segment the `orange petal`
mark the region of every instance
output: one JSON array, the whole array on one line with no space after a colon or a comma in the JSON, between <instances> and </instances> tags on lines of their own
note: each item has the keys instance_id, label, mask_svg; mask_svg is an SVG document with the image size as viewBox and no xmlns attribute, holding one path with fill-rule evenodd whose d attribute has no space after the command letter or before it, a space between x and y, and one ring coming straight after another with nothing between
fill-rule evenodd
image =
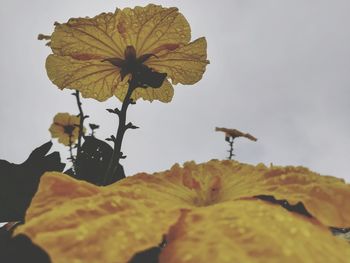
<instances>
[{"instance_id":1,"label":"orange petal","mask_svg":"<svg viewBox=\"0 0 350 263\"><path fill-rule=\"evenodd\" d=\"M124 263L129 261L134 254L159 244L162 240L170 225L175 223L180 213L176 206L171 207L169 202L163 203L156 199L147 199L148 193L136 189L103 187L99 188L83 181L78 181L65 175L51 172L44 175L41 180L38 191L34 198L26 216L26 224L19 228L16 233L24 233L48 252L53 262L63 263L70 262L109 262Z\"/></svg>"},{"instance_id":2,"label":"orange petal","mask_svg":"<svg viewBox=\"0 0 350 263\"><path fill-rule=\"evenodd\" d=\"M350 255L350 247L345 241L333 236L327 228L314 222L310 222L303 217L291 213L278 206L265 203L261 201L230 201L211 206L183 212L181 217L169 232L167 245L160 255L159 263L186 263L209 262L232 263L230 262L261 263L266 262L307 263L330 262L347 263Z\"/></svg>"},{"instance_id":3,"label":"orange petal","mask_svg":"<svg viewBox=\"0 0 350 263\"><path fill-rule=\"evenodd\" d=\"M42 177L38 192L35 196L26 215L26 223L15 232L26 234L47 251L54 262L72 262L76 261L99 262L128 262L135 253L160 244L163 235L169 233L168 239L169 243L162 255L163 262L202 262L202 256L208 257L208 262L230 262L238 256L237 262L279 262L279 258L288 262L321 262L316 252L326 259L335 258L334 262L345 263L349 256L349 248L345 240L337 240L327 231L327 226L350 226L350 215L349 206L345 201L350 197L350 186L339 179L318 175L305 168L295 167L277 167L268 168L263 165L252 166L232 161L212 161L198 165L193 162L186 163L182 169L178 164L167 171L150 175L144 173L129 177L107 187L99 188L82 181L78 181L58 173L47 173ZM290 212L276 205L250 198L260 194L265 194L284 198L292 203L302 201L315 218L310 218ZM321 194L326 189L330 195L315 194L314 189L322 189ZM216 255L221 261L212 261ZM310 198L316 205L309 205ZM192 248L195 243L198 247Z\"/></svg>"}]
</instances>

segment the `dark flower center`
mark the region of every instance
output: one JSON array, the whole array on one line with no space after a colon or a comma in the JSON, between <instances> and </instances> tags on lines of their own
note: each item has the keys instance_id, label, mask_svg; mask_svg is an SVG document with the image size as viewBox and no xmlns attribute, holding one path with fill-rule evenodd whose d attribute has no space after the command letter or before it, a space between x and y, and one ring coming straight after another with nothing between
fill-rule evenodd
<instances>
[{"instance_id":1,"label":"dark flower center","mask_svg":"<svg viewBox=\"0 0 350 263\"><path fill-rule=\"evenodd\" d=\"M75 126L71 125L65 125L64 127L63 125L64 131L64 133L69 135L71 136L75 128Z\"/></svg>"},{"instance_id":2,"label":"dark flower center","mask_svg":"<svg viewBox=\"0 0 350 263\"><path fill-rule=\"evenodd\" d=\"M160 73L155 71L151 68L143 64L146 61L151 57L156 55L152 54L145 54L137 58L136 55L136 49L132 46L128 46L125 50L124 55L124 59L116 58L110 58L103 60L109 62L115 66L121 69L120 72L122 80L124 79L126 75L131 74L132 80L137 87L141 87L146 88L148 87L157 88L161 87L167 75L166 73Z\"/></svg>"}]
</instances>

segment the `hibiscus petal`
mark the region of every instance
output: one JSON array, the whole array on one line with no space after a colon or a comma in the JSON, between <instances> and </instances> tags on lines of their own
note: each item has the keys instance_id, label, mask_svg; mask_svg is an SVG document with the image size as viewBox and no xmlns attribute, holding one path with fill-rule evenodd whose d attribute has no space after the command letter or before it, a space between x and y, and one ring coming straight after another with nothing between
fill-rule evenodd
<instances>
[{"instance_id":1,"label":"hibiscus petal","mask_svg":"<svg viewBox=\"0 0 350 263\"><path fill-rule=\"evenodd\" d=\"M142 187L131 189L123 187L119 189L108 187L100 188L83 181L78 181L60 173L46 173L42 179L37 193L32 202L31 207L26 216L26 224L18 229L18 233L25 233L36 243L48 252L53 262L63 263L70 262L109 262L124 263L131 259L135 253L157 245L161 242L170 225L174 224L181 213L176 205L172 207L170 202L160 202L157 198L151 199L146 197L150 194L144 191Z\"/></svg>"},{"instance_id":2,"label":"hibiscus petal","mask_svg":"<svg viewBox=\"0 0 350 263\"><path fill-rule=\"evenodd\" d=\"M54 118L53 123L50 127L49 130L53 138L58 138L58 141L63 144L67 146L70 144L70 140L73 143L77 140L79 132L79 130L76 126L73 130L71 139L70 139L68 134L65 133L64 126L74 126L79 125L80 119L80 118L74 115L70 115L69 113L57 113Z\"/></svg>"},{"instance_id":3,"label":"hibiscus petal","mask_svg":"<svg viewBox=\"0 0 350 263\"><path fill-rule=\"evenodd\" d=\"M117 13L117 20L119 32L127 44L135 47L137 52L137 56L149 53L156 53L163 49L166 49L172 47L177 47L182 44L186 44L191 40L190 27L187 21L182 14L179 13L177 8L164 8L161 6L151 4L144 7L126 8Z\"/></svg>"},{"instance_id":4,"label":"hibiscus petal","mask_svg":"<svg viewBox=\"0 0 350 263\"><path fill-rule=\"evenodd\" d=\"M66 23L61 24L57 23L54 31L51 37L50 47L52 48L54 54L62 56L70 56L75 59L80 60L101 59L113 57L123 57L125 48L126 47L120 36L117 32L118 32L116 20L116 14L110 13L103 13L92 18L72 18Z\"/></svg>"},{"instance_id":5,"label":"hibiscus petal","mask_svg":"<svg viewBox=\"0 0 350 263\"><path fill-rule=\"evenodd\" d=\"M82 94L83 97L94 98L100 101L103 101L113 96L115 90L123 87L128 86L127 79L121 80L119 69L108 62L102 62L99 60L77 60L67 56L50 55L47 59L46 64L47 73L52 82L61 89L66 88L79 90Z\"/></svg>"},{"instance_id":6,"label":"hibiscus petal","mask_svg":"<svg viewBox=\"0 0 350 263\"><path fill-rule=\"evenodd\" d=\"M344 240L336 241L327 230L327 226L350 226L350 209L345 200L349 200L350 186L339 179L319 175L300 167L276 167L268 168L263 165L252 166L232 161L212 161L198 165L193 162L186 163L182 169L178 164L174 166L168 171L151 175L144 173L129 177L107 187L100 188L58 173L46 173L42 178L37 192L26 215L26 223L18 228L17 233L24 233L47 251L54 262L71 262L78 260L92 262L126 262L132 258L135 253L157 245L161 242L162 236L168 233L168 246L164 251L163 262L185 262L193 256L200 258L202 253L210 258L210 252L214 255L222 254L223 260L230 260L234 253L243 257L248 256L252 263L271 258L273 262L279 262L278 257L295 259L299 256L303 261L286 261L290 262L321 262L315 254L316 250L323 255L323 250L339 261L349 258L349 250ZM302 201L315 218L306 217L288 211L278 206L253 198L261 194L268 194L294 201ZM331 195L315 194L316 189L327 189ZM194 241L199 249L191 249ZM310 205L311 198L316 205ZM276 247L268 248L268 243ZM220 262L212 259L207 262ZM187 259L181 257L189 254ZM288 242L285 247L282 242ZM189 262L204 262L198 260Z\"/></svg>"},{"instance_id":7,"label":"hibiscus petal","mask_svg":"<svg viewBox=\"0 0 350 263\"><path fill-rule=\"evenodd\" d=\"M153 62L154 69L160 69L160 73L167 73L174 83L192 84L201 79L207 63L206 56L206 42L204 38L189 44L191 36L190 27L187 21L177 8L166 8L151 4L145 7L126 8L122 10L118 10L114 13L103 13L92 18L73 18L63 24L56 23L54 32L50 38L49 44L54 54L48 57L46 65L49 78L61 89L65 88L78 89L84 97L93 98L103 101L112 96L121 85L127 86L127 78L123 79L112 72L119 72L119 67L114 65L109 61L119 61L124 58L124 50L131 45L136 49L137 56L144 62L152 61L152 57L158 57L158 60ZM158 94L159 90L152 91L148 89L135 93L135 97L141 97L151 101L160 97L160 101L167 102L171 101L172 88L166 83L164 85L166 94ZM123 94L123 91L117 91L118 94ZM108 70L108 62L111 70ZM40 40L46 38L41 36Z\"/></svg>"},{"instance_id":8,"label":"hibiscus petal","mask_svg":"<svg viewBox=\"0 0 350 263\"><path fill-rule=\"evenodd\" d=\"M169 194L174 195L180 191L183 196L187 196L186 201L188 205L201 206L205 206L221 202L231 201L255 197L261 195L273 196L278 200L287 200L291 205L295 205L301 202L312 216L327 226L340 227L350 227L350 221L350 186L341 179L329 176L322 176L303 167L274 167L268 168L262 164L256 166L244 164L234 161L219 161L213 160L209 162L201 164L196 164L192 162L185 163L183 169L176 165L166 172L153 175L152 178L158 178L162 187L166 187ZM145 179L134 176L131 180L138 184L145 183ZM122 184L127 183L128 179L119 183ZM148 183L150 188L153 184Z\"/></svg>"},{"instance_id":9,"label":"hibiscus petal","mask_svg":"<svg viewBox=\"0 0 350 263\"><path fill-rule=\"evenodd\" d=\"M183 263L212 262L229 263L234 262L257 263L267 262L306 263L330 262L347 263L350 255L350 248L348 244L339 238L333 236L328 229L314 222L310 222L301 216L295 215L278 206L259 201L230 201L208 207L199 208L192 211L183 211L180 219L171 229L168 236L168 244L160 255L159 263Z\"/></svg>"},{"instance_id":10,"label":"hibiscus petal","mask_svg":"<svg viewBox=\"0 0 350 263\"><path fill-rule=\"evenodd\" d=\"M160 88L150 88L152 87L144 88L136 88L133 92L131 98L135 101L141 98L148 101L152 102L153 100L157 100L162 102L167 103L171 101L174 94L174 90L171 84L168 80L165 80ZM123 88L119 88L115 90L115 95L122 101L123 101L126 95L128 87L124 86Z\"/></svg>"},{"instance_id":11,"label":"hibiscus petal","mask_svg":"<svg viewBox=\"0 0 350 263\"><path fill-rule=\"evenodd\" d=\"M52 124L49 129L49 130L51 134L52 138L56 138L60 136L60 135L64 133L64 128L61 126L54 124Z\"/></svg>"},{"instance_id":12,"label":"hibiscus petal","mask_svg":"<svg viewBox=\"0 0 350 263\"><path fill-rule=\"evenodd\" d=\"M70 114L68 113L59 113L55 115L54 119L54 123L60 124L61 125L65 125L69 124L70 118Z\"/></svg>"},{"instance_id":13,"label":"hibiscus petal","mask_svg":"<svg viewBox=\"0 0 350 263\"><path fill-rule=\"evenodd\" d=\"M62 134L62 135L58 137L58 142L66 146L69 146L70 142L70 139L68 135L64 134ZM73 142L73 137L72 140Z\"/></svg>"},{"instance_id":14,"label":"hibiscus petal","mask_svg":"<svg viewBox=\"0 0 350 263\"><path fill-rule=\"evenodd\" d=\"M194 204L207 205L232 200L236 200L263 195L272 196L278 200L287 200L291 205L295 205L301 202L312 216L327 226L342 227L350 227L350 221L350 185L345 184L343 180L329 176L322 176L303 167L272 167L268 168L262 164L256 166L243 164L235 161L212 161L198 165L193 162L185 163L184 168L181 169L175 165L168 173L177 175L172 178L179 185L183 185L191 189L195 190L195 199L193 199Z\"/></svg>"},{"instance_id":15,"label":"hibiscus petal","mask_svg":"<svg viewBox=\"0 0 350 263\"><path fill-rule=\"evenodd\" d=\"M148 66L159 72L167 73L169 78L171 78L173 84L181 83L182 84L193 84L199 81L202 77L205 71L206 66L209 62L207 59L207 53L206 51L207 47L206 38L200 38L188 44L176 49L172 51L164 52L156 57L152 57L144 63Z\"/></svg>"}]
</instances>

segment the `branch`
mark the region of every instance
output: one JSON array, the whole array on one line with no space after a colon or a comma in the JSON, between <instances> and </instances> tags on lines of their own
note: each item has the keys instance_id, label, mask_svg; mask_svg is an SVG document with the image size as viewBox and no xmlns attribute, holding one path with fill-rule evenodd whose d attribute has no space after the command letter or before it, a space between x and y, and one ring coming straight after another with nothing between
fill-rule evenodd
<instances>
[{"instance_id":1,"label":"branch","mask_svg":"<svg viewBox=\"0 0 350 263\"><path fill-rule=\"evenodd\" d=\"M116 135L110 138L114 140L114 147L113 151L112 156L102 182L103 185L107 185L109 180L118 169L120 159L124 159L126 158L121 151L122 142L126 130L130 128L131 129L135 129L139 127L135 126L130 122L126 125L126 116L127 110L129 106L132 102L131 96L137 85L133 80L129 81L129 85L127 93L123 101L122 106L120 111L118 108L114 109L108 109L106 110L117 115L119 119L119 123Z\"/></svg>"},{"instance_id":2,"label":"branch","mask_svg":"<svg viewBox=\"0 0 350 263\"><path fill-rule=\"evenodd\" d=\"M78 116L80 117L79 126L79 130L77 148L77 152L76 159L80 159L79 158L81 151L81 145L83 134L84 120L89 117L84 115L82 107L82 104L80 100L80 93L77 89L75 93L72 94L76 97L76 100L79 111L79 115ZM77 169L75 172L77 173Z\"/></svg>"}]
</instances>

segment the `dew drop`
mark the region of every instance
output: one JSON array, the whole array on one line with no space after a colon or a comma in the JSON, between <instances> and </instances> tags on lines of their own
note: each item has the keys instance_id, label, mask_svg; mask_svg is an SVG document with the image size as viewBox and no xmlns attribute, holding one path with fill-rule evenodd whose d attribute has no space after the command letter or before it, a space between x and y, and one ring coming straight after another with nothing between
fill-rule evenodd
<instances>
[{"instance_id":1,"label":"dew drop","mask_svg":"<svg viewBox=\"0 0 350 263\"><path fill-rule=\"evenodd\" d=\"M283 252L286 256L290 256L292 254L292 250L286 247L283 247Z\"/></svg>"},{"instance_id":2,"label":"dew drop","mask_svg":"<svg viewBox=\"0 0 350 263\"><path fill-rule=\"evenodd\" d=\"M239 227L238 230L239 233L242 234L246 233L246 229L243 227Z\"/></svg>"},{"instance_id":3,"label":"dew drop","mask_svg":"<svg viewBox=\"0 0 350 263\"><path fill-rule=\"evenodd\" d=\"M298 229L294 227L292 228L288 231L292 234L296 234L297 230Z\"/></svg>"},{"instance_id":4,"label":"dew drop","mask_svg":"<svg viewBox=\"0 0 350 263\"><path fill-rule=\"evenodd\" d=\"M185 254L183 258L185 260L183 261L188 261L193 258L193 255L191 254Z\"/></svg>"}]
</instances>

